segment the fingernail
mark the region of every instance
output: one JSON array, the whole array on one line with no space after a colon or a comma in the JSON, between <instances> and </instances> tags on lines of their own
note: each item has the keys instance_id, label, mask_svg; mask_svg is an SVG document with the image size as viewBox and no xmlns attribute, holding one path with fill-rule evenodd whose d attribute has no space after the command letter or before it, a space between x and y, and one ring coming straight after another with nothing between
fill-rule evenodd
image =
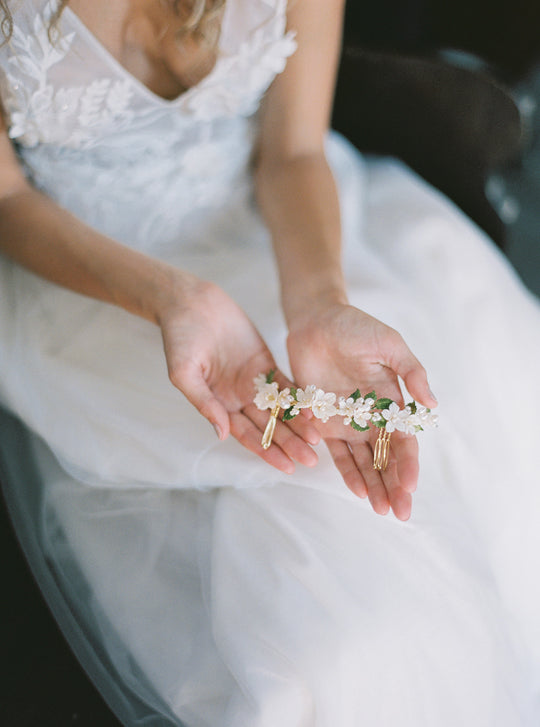
<instances>
[{"instance_id":1,"label":"fingernail","mask_svg":"<svg viewBox=\"0 0 540 727\"><path fill-rule=\"evenodd\" d=\"M319 458L318 457L316 453L312 450L310 450L310 455L306 462L306 466L311 467L315 467L318 463Z\"/></svg>"},{"instance_id":2,"label":"fingernail","mask_svg":"<svg viewBox=\"0 0 540 727\"><path fill-rule=\"evenodd\" d=\"M220 440L222 439L222 431L218 424L213 424L213 426L217 435Z\"/></svg>"},{"instance_id":3,"label":"fingernail","mask_svg":"<svg viewBox=\"0 0 540 727\"><path fill-rule=\"evenodd\" d=\"M438 401L436 397L431 390L430 388L429 391L430 395L434 401L438 403Z\"/></svg>"}]
</instances>

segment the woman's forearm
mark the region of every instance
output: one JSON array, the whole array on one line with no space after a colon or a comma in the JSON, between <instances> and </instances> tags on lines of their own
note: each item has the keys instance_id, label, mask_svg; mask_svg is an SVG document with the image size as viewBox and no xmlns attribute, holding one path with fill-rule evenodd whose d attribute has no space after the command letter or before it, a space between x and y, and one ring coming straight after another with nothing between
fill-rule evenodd
<instances>
[{"instance_id":1,"label":"woman's forearm","mask_svg":"<svg viewBox=\"0 0 540 727\"><path fill-rule=\"evenodd\" d=\"M272 236L280 278L283 308L288 324L292 327L319 304L339 302L346 302L345 286L341 260L341 233L339 204L334 179L323 152L275 162L262 160L256 172L256 186L259 205Z\"/></svg>"},{"instance_id":2,"label":"woman's forearm","mask_svg":"<svg viewBox=\"0 0 540 727\"><path fill-rule=\"evenodd\" d=\"M130 312L157 323L161 307L179 284L190 285L192 277L116 242L92 229L34 189L27 187L0 199L0 251L36 274L73 291L122 307Z\"/></svg>"}]
</instances>

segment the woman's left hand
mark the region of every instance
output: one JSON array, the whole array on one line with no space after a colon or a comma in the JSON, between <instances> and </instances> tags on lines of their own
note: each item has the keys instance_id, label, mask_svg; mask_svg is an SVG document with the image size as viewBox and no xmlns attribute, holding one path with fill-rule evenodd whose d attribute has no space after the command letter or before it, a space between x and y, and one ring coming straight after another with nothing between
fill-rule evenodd
<instances>
[{"instance_id":1,"label":"woman's left hand","mask_svg":"<svg viewBox=\"0 0 540 727\"><path fill-rule=\"evenodd\" d=\"M288 339L289 357L294 379L299 386L313 385L346 397L358 388L363 394L375 390L378 396L389 397L403 407L403 400L397 376L403 380L411 396L422 405L432 408L438 404L430 390L425 370L409 349L398 332L369 315L349 305L337 303L312 312L291 327ZM375 512L385 515L391 507L398 520L407 520L410 516L412 504L411 494L416 488L418 473L418 446L415 436L396 431L392 433L389 465L383 473L373 469L373 452L378 432L373 426L369 432L359 432L344 424L341 417L336 417L323 424L314 419L348 488L359 497L368 497Z\"/></svg>"}]
</instances>

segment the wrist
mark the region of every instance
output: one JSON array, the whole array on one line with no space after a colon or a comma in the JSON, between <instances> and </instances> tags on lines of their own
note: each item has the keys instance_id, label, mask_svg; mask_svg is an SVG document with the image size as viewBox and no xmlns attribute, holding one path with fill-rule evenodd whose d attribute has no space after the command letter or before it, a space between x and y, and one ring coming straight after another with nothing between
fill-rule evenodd
<instances>
[{"instance_id":1,"label":"wrist","mask_svg":"<svg viewBox=\"0 0 540 727\"><path fill-rule=\"evenodd\" d=\"M199 288L206 283L192 274L160 261L154 261L145 285L141 291L141 307L144 317L159 325L167 318L171 311L178 311L178 309L187 307Z\"/></svg>"},{"instance_id":2,"label":"wrist","mask_svg":"<svg viewBox=\"0 0 540 727\"><path fill-rule=\"evenodd\" d=\"M283 309L289 333L302 329L310 325L312 321L322 318L329 310L348 305L348 299L344 285L335 284L324 286L319 285L307 290L303 285L301 290L291 295L282 295Z\"/></svg>"}]
</instances>

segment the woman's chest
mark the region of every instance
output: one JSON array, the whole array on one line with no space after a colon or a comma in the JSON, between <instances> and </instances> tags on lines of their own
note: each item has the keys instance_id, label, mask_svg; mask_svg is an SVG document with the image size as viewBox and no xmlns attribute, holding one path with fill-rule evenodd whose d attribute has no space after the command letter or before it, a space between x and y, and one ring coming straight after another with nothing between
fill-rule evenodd
<instances>
[{"instance_id":1,"label":"woman's chest","mask_svg":"<svg viewBox=\"0 0 540 727\"><path fill-rule=\"evenodd\" d=\"M156 95L168 100L175 99L190 88L198 84L214 67L217 55L217 44L224 5L222 0L207 4L206 15L193 14L193 4L166 0L118 0L112 3L100 0L89 3L84 0L71 0L69 7L97 40L124 69Z\"/></svg>"}]
</instances>

